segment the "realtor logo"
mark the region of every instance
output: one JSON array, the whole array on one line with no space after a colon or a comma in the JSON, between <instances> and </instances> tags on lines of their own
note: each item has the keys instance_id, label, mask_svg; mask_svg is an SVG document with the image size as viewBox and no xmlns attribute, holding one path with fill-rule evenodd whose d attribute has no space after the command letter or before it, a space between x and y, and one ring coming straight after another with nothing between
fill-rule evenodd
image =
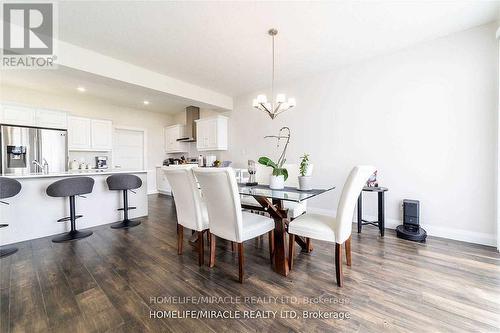
<instances>
[{"instance_id":1,"label":"realtor logo","mask_svg":"<svg viewBox=\"0 0 500 333\"><path fill-rule=\"evenodd\" d=\"M54 3L16 3L3 3L3 41L2 45L3 49L2 68L29 68L54 67L53 62L55 58L54 53Z\"/></svg>"}]
</instances>

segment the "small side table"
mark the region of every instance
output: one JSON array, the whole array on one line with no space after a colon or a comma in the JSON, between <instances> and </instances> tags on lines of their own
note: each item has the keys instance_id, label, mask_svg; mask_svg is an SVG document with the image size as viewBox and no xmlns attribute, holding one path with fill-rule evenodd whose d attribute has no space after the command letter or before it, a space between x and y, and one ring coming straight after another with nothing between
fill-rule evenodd
<instances>
[{"instance_id":1,"label":"small side table","mask_svg":"<svg viewBox=\"0 0 500 333\"><path fill-rule=\"evenodd\" d=\"M389 190L384 187L364 187L358 198L358 204L357 208L358 218L358 233L361 233L362 226L370 224L371 225L378 226L380 233L382 237L384 236L385 220L385 212L384 193ZM378 221L367 221L362 218L362 196L363 192L378 192Z\"/></svg>"}]
</instances>

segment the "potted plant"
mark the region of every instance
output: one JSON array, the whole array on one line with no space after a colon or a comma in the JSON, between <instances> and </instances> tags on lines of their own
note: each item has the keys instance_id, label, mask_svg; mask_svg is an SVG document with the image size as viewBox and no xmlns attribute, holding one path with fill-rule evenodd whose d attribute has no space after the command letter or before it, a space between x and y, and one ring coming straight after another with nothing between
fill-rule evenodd
<instances>
[{"instance_id":1,"label":"potted plant","mask_svg":"<svg viewBox=\"0 0 500 333\"><path fill-rule=\"evenodd\" d=\"M286 140L281 154L276 163L269 158L264 156L259 158L258 162L263 165L273 168L272 176L271 174L270 178L270 182L269 187L276 190L284 188L284 184L288 177L288 172L286 168L282 168L286 160L286 152L290 139L290 129L287 127L282 127L279 132L278 136L272 135L266 136L263 138L274 138L278 140L278 148L281 140Z\"/></svg>"},{"instance_id":2,"label":"potted plant","mask_svg":"<svg viewBox=\"0 0 500 333\"><path fill-rule=\"evenodd\" d=\"M287 169L283 167L285 160L280 158L276 163L269 158L264 156L259 158L258 162L261 164L272 168L273 170L272 174L270 178L270 182L269 187L272 189L284 189L284 183L288 177L288 173Z\"/></svg>"},{"instance_id":3,"label":"potted plant","mask_svg":"<svg viewBox=\"0 0 500 333\"><path fill-rule=\"evenodd\" d=\"M299 190L310 190L312 189L311 178L313 166L314 165L310 163L309 158L309 154L304 154L301 158L301 160L299 170L300 176L298 177L299 183Z\"/></svg>"}]
</instances>

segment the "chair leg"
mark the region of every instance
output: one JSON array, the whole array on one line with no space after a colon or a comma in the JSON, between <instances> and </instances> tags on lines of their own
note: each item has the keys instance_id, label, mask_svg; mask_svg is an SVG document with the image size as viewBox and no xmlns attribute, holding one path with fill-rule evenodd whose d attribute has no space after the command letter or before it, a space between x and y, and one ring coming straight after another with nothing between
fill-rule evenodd
<instances>
[{"instance_id":1,"label":"chair leg","mask_svg":"<svg viewBox=\"0 0 500 333\"><path fill-rule=\"evenodd\" d=\"M268 232L269 239L269 244L270 258L271 264L273 263L274 249L274 229Z\"/></svg>"},{"instance_id":2,"label":"chair leg","mask_svg":"<svg viewBox=\"0 0 500 333\"><path fill-rule=\"evenodd\" d=\"M309 238L307 238L305 239L306 243L306 247L307 253L313 252L312 251L313 249L312 248L311 239Z\"/></svg>"},{"instance_id":3,"label":"chair leg","mask_svg":"<svg viewBox=\"0 0 500 333\"><path fill-rule=\"evenodd\" d=\"M198 234L198 246L199 262L199 266L202 266L204 262L204 244L203 231L199 231Z\"/></svg>"},{"instance_id":4,"label":"chair leg","mask_svg":"<svg viewBox=\"0 0 500 333\"><path fill-rule=\"evenodd\" d=\"M210 233L210 252L209 267L214 267L215 263L215 259L216 243L216 237L215 235Z\"/></svg>"},{"instance_id":5,"label":"chair leg","mask_svg":"<svg viewBox=\"0 0 500 333\"><path fill-rule=\"evenodd\" d=\"M178 255L180 255L182 254L183 242L183 232L184 234L183 226L179 224L177 224L177 231L178 251Z\"/></svg>"},{"instance_id":6,"label":"chair leg","mask_svg":"<svg viewBox=\"0 0 500 333\"><path fill-rule=\"evenodd\" d=\"M244 261L244 252L243 243L238 243L238 252L239 270L239 282L242 283L243 283L243 277L244 273L243 269Z\"/></svg>"},{"instance_id":7,"label":"chair leg","mask_svg":"<svg viewBox=\"0 0 500 333\"><path fill-rule=\"evenodd\" d=\"M352 262L351 251L351 235L345 242L346 259L347 265L347 266L351 266Z\"/></svg>"},{"instance_id":8,"label":"chair leg","mask_svg":"<svg viewBox=\"0 0 500 333\"><path fill-rule=\"evenodd\" d=\"M293 264L294 255L295 249L294 242L295 244L295 235L293 234L289 234L289 270L292 270Z\"/></svg>"},{"instance_id":9,"label":"chair leg","mask_svg":"<svg viewBox=\"0 0 500 333\"><path fill-rule=\"evenodd\" d=\"M340 287L344 286L343 285L342 265L342 244L335 243L335 263L336 275L337 285Z\"/></svg>"}]
</instances>

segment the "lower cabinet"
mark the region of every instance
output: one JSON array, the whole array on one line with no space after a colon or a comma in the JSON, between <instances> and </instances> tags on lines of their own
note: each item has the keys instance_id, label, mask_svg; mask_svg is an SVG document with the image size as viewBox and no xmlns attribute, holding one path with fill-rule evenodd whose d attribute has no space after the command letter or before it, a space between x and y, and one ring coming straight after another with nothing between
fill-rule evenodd
<instances>
[{"instance_id":1,"label":"lower cabinet","mask_svg":"<svg viewBox=\"0 0 500 333\"><path fill-rule=\"evenodd\" d=\"M157 167L156 170L156 178L157 188L158 192L162 194L171 195L171 187L162 169L162 167Z\"/></svg>"}]
</instances>

